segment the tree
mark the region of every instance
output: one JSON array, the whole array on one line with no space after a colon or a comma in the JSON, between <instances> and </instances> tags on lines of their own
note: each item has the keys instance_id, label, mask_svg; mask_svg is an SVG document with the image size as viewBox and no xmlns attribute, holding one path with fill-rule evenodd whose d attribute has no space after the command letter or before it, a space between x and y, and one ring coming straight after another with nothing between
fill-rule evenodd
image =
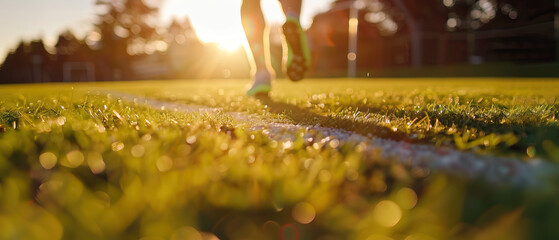
<instances>
[{"instance_id":1,"label":"tree","mask_svg":"<svg viewBox=\"0 0 559 240\"><path fill-rule=\"evenodd\" d=\"M147 4L141 0L97 0L95 3L105 9L99 14L99 18L95 27L97 32L101 35L100 46L103 56L108 60L109 64L113 70L113 79L126 79L131 77L130 64L133 55L143 54L147 46L159 37L156 30L158 8Z\"/></svg>"}]
</instances>

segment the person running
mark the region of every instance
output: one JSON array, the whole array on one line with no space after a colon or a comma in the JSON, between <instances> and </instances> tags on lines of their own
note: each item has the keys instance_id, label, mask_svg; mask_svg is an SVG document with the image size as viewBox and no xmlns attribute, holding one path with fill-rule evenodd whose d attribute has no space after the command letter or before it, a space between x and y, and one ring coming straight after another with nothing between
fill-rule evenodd
<instances>
[{"instance_id":1,"label":"person running","mask_svg":"<svg viewBox=\"0 0 559 240\"><path fill-rule=\"evenodd\" d=\"M265 33L266 23L261 9L260 0L243 0L241 8L241 18L243 27L249 44L252 57L253 68L251 72L253 82L251 88L245 93L249 96L266 95L271 91L271 85L272 81L275 77L275 72L271 66L269 44L266 39ZM300 24L301 0L279 0L284 14L286 18L286 22L282 26L284 38L283 51L283 61L282 70L289 79L293 81L298 81L304 78L306 72L310 66L310 53L307 40Z\"/></svg>"}]
</instances>

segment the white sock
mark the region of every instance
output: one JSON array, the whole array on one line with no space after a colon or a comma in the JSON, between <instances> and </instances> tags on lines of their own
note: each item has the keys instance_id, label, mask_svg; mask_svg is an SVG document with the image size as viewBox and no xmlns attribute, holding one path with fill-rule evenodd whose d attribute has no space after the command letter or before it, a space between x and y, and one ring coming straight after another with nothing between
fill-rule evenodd
<instances>
[{"instance_id":1,"label":"white sock","mask_svg":"<svg viewBox=\"0 0 559 240\"><path fill-rule=\"evenodd\" d=\"M254 83L254 85L263 84L271 84L271 81L273 77L273 74L268 70L258 70L253 77Z\"/></svg>"}]
</instances>

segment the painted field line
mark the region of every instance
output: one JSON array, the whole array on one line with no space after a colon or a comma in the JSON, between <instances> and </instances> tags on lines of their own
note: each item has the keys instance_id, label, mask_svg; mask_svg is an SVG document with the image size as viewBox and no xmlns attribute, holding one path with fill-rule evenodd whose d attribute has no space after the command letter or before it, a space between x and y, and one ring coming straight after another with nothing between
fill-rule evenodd
<instances>
[{"instance_id":1,"label":"painted field line","mask_svg":"<svg viewBox=\"0 0 559 240\"><path fill-rule=\"evenodd\" d=\"M406 142L374 137L369 137L342 129L328 128L319 126L299 125L275 122L264 119L256 115L236 112L225 112L220 108L214 108L164 101L122 93L110 92L110 96L126 101L146 105L159 110L176 111L191 113L204 113L212 115L220 113L228 115L243 125L247 131L261 132L273 140L283 143L289 148L289 142L295 141L302 129L306 134L302 137L309 142L318 143L323 146L327 144L331 147L339 147L346 143L352 143L367 156L373 156L381 161L391 161L401 163L421 173L440 172L470 180L482 179L490 184L534 189L545 189L550 186L552 177L559 175L559 165L537 158L526 161L517 158L488 155L483 155L471 152L464 152L448 147L439 147L423 144L411 144Z\"/></svg>"}]
</instances>

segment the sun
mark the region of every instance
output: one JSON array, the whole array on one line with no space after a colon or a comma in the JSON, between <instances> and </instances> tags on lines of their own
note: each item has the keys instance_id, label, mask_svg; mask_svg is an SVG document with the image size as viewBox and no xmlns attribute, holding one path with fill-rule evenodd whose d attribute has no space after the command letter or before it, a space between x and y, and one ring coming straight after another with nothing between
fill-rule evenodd
<instances>
[{"instance_id":1,"label":"sun","mask_svg":"<svg viewBox=\"0 0 559 240\"><path fill-rule=\"evenodd\" d=\"M246 44L246 40L241 22L240 11L241 0L180 0L166 0L161 9L161 16L164 21L169 21L173 18L181 18L188 17L193 25L200 40L207 43L215 43L221 48L226 51L234 51ZM262 7L265 15L268 20L273 22L282 21L283 16L277 0L271 1L264 1Z\"/></svg>"},{"instance_id":2,"label":"sun","mask_svg":"<svg viewBox=\"0 0 559 240\"><path fill-rule=\"evenodd\" d=\"M242 40L238 39L225 39L217 42L215 42L220 48L228 52L233 52L239 49L242 45Z\"/></svg>"},{"instance_id":3,"label":"sun","mask_svg":"<svg viewBox=\"0 0 559 240\"><path fill-rule=\"evenodd\" d=\"M173 18L181 18L188 17L190 20L200 40L207 43L215 43L221 48L226 51L234 51L241 47L245 40L244 34L239 13L241 0L229 0L225 1L221 0L188 1L182 0L167 0L161 10L161 15L164 21L168 21Z\"/></svg>"}]
</instances>

